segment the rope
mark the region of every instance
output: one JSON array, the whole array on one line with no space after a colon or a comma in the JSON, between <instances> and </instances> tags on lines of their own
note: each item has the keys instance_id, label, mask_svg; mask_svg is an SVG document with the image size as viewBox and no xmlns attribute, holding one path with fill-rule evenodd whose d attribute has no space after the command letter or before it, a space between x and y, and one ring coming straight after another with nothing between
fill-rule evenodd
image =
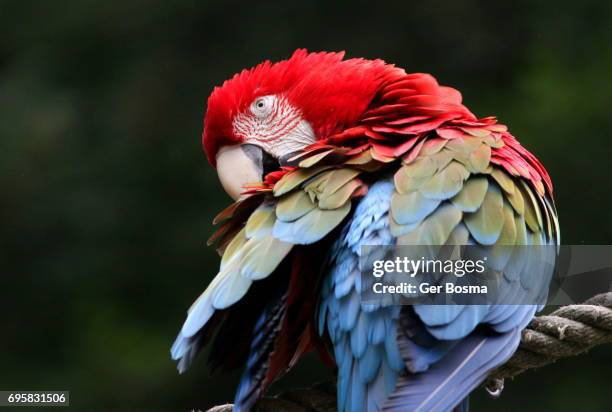
<instances>
[{"instance_id":1,"label":"rope","mask_svg":"<svg viewBox=\"0 0 612 412\"><path fill-rule=\"evenodd\" d=\"M565 306L554 311L549 315L535 317L523 332L520 345L518 349L509 361L491 373L490 377L485 384L485 388L493 396L499 396L503 389L504 379L512 378L527 370L541 367L554 362L561 358L579 355L598 345L612 342L612 291L595 296L581 304Z\"/></svg>"},{"instance_id":2,"label":"rope","mask_svg":"<svg viewBox=\"0 0 612 412\"><path fill-rule=\"evenodd\" d=\"M499 396L503 389L505 379L514 377L529 369L536 369L566 357L579 355L596 346L606 343L612 343L612 291L592 297L581 304L564 306L547 315L535 317L523 332L519 348L508 362L492 372L485 384L486 390L494 397ZM260 400L254 409L258 412L336 412L335 385L331 383L317 384L309 389L298 389L285 392L276 397L267 397ZM232 405L215 406L206 412L231 412Z\"/></svg>"}]
</instances>

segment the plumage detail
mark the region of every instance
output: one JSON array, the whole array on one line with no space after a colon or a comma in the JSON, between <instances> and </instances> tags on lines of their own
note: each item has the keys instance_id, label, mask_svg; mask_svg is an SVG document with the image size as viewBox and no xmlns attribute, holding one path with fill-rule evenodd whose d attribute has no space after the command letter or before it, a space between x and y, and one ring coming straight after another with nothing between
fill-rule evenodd
<instances>
[{"instance_id":1,"label":"plumage detail","mask_svg":"<svg viewBox=\"0 0 612 412\"><path fill-rule=\"evenodd\" d=\"M462 216L462 212L456 207L449 203L443 203L437 210L428 217L414 230L409 233L398 238L397 245L444 245L450 234L461 220Z\"/></svg>"},{"instance_id":2,"label":"plumage detail","mask_svg":"<svg viewBox=\"0 0 612 412\"><path fill-rule=\"evenodd\" d=\"M331 194L325 193L319 197L319 208L324 209L336 209L347 203L354 193L361 189L365 188L364 183L357 179L354 179L345 184L340 188Z\"/></svg>"},{"instance_id":3,"label":"plumage detail","mask_svg":"<svg viewBox=\"0 0 612 412\"><path fill-rule=\"evenodd\" d=\"M525 211L524 213L525 219L530 228L534 232L538 232L543 228L542 217L539 204L537 202L534 195L529 187L525 183L521 181L519 184L519 190L521 191L525 206Z\"/></svg>"},{"instance_id":4,"label":"plumage detail","mask_svg":"<svg viewBox=\"0 0 612 412\"><path fill-rule=\"evenodd\" d=\"M338 411L343 412L418 410L446 411L461 403L486 375L512 354L522 331L537 309L537 305L416 305L403 309L389 304L361 302L360 292L369 285L359 274L364 245L473 245L487 250L509 298L520 298L543 289L543 270L535 246L560 244L560 230L552 195L552 183L544 167L493 117L477 118L462 103L459 91L439 85L431 75L407 72L378 60L344 59L343 53L310 53L299 49L290 59L277 63L265 62L255 68L241 72L214 90L209 99L202 144L212 165L221 146L254 143L253 137L233 128L234 116L252 120L254 99L264 98L283 102L294 118L285 125L301 124L311 134L297 146L282 141L284 135L265 135L280 140L274 147L291 147L290 153L272 153L285 165L245 188L240 199L220 213L213 223L221 225L208 242L216 242L222 255L219 271L188 311L187 318L170 352L183 372L219 328L210 354L212 367L244 368L234 408L248 412L274 380L291 368L303 353L316 348L325 360L332 354L338 369ZM503 245L526 245L511 250Z\"/></svg>"},{"instance_id":5,"label":"plumage detail","mask_svg":"<svg viewBox=\"0 0 612 412\"><path fill-rule=\"evenodd\" d=\"M433 176L419 188L425 197L432 199L443 200L453 196L461 190L464 181L469 175L469 173L463 165L456 161L452 161L442 170Z\"/></svg>"},{"instance_id":6,"label":"plumage detail","mask_svg":"<svg viewBox=\"0 0 612 412\"><path fill-rule=\"evenodd\" d=\"M505 334L488 336L476 334L460 342L444 357L438 362L433 364L426 373L410 375L402 375L394 392L387 400L382 411L387 412L401 412L405 411L426 412L442 412L450 410L462 401L463 397L473 389L479 385L493 365L505 362L515 350L521 335L515 331Z\"/></svg>"},{"instance_id":7,"label":"plumage detail","mask_svg":"<svg viewBox=\"0 0 612 412\"><path fill-rule=\"evenodd\" d=\"M524 199L520 189L514 184L512 193L506 192L506 196L513 208L519 215L523 215L525 212L525 208Z\"/></svg>"},{"instance_id":8,"label":"plumage detail","mask_svg":"<svg viewBox=\"0 0 612 412\"><path fill-rule=\"evenodd\" d=\"M481 146L482 139L475 137L465 135L460 138L456 139L451 139L447 141L446 148L452 151L467 154L473 153L475 151Z\"/></svg>"},{"instance_id":9,"label":"plumage detail","mask_svg":"<svg viewBox=\"0 0 612 412\"><path fill-rule=\"evenodd\" d=\"M395 193L392 198L391 205L391 211L393 219L400 225L404 225L418 222L422 220L438 207L440 200L426 198L419 190L404 194Z\"/></svg>"},{"instance_id":10,"label":"plumage detail","mask_svg":"<svg viewBox=\"0 0 612 412\"><path fill-rule=\"evenodd\" d=\"M240 263L240 274L247 279L256 280L262 279L268 276L280 263L292 248L293 244L278 239L272 236L266 236L257 242L253 242L251 247L245 248L244 255Z\"/></svg>"},{"instance_id":11,"label":"plumage detail","mask_svg":"<svg viewBox=\"0 0 612 412\"><path fill-rule=\"evenodd\" d=\"M303 160L299 163L299 167L302 168L309 168L323 160L326 157L333 154L334 153L334 149L330 149L321 152L304 160Z\"/></svg>"},{"instance_id":12,"label":"plumage detail","mask_svg":"<svg viewBox=\"0 0 612 412\"><path fill-rule=\"evenodd\" d=\"M317 207L316 203L312 201L306 192L298 190L284 196L279 200L275 209L277 218L282 221L289 222L296 220Z\"/></svg>"},{"instance_id":13,"label":"plumage detail","mask_svg":"<svg viewBox=\"0 0 612 412\"><path fill-rule=\"evenodd\" d=\"M491 147L486 144L482 144L475 150L470 152L468 159L468 164L466 165L471 173L483 173L486 169L489 164L491 155Z\"/></svg>"},{"instance_id":14,"label":"plumage detail","mask_svg":"<svg viewBox=\"0 0 612 412\"><path fill-rule=\"evenodd\" d=\"M406 194L416 190L420 188L427 179L428 178L417 178L408 176L406 172L405 168L401 168L394 174L395 185L398 192L402 194Z\"/></svg>"},{"instance_id":15,"label":"plumage detail","mask_svg":"<svg viewBox=\"0 0 612 412\"><path fill-rule=\"evenodd\" d=\"M321 239L332 230L347 216L350 211L350 203L347 202L342 206L336 209L330 210L325 210L317 208L309 212L295 221L291 222L276 221L273 231L275 237L286 242L297 244L308 244L313 243Z\"/></svg>"},{"instance_id":16,"label":"plumage detail","mask_svg":"<svg viewBox=\"0 0 612 412\"><path fill-rule=\"evenodd\" d=\"M255 210L248 219L245 228L245 234L247 238L258 238L266 235L270 233L273 227L275 219L275 211L273 206L262 206Z\"/></svg>"},{"instance_id":17,"label":"plumage detail","mask_svg":"<svg viewBox=\"0 0 612 412\"><path fill-rule=\"evenodd\" d=\"M415 161L410 163L403 167L403 170L406 176L413 178L428 178L432 176L438 169L438 165L433 157L432 158L433 154L429 155L419 156Z\"/></svg>"},{"instance_id":18,"label":"plumage detail","mask_svg":"<svg viewBox=\"0 0 612 412\"><path fill-rule=\"evenodd\" d=\"M473 177L467 180L461 191L451 199L452 203L464 212L476 212L480 207L486 194L488 187L488 180L486 177L478 176L477 177Z\"/></svg>"},{"instance_id":19,"label":"plumage detail","mask_svg":"<svg viewBox=\"0 0 612 412\"><path fill-rule=\"evenodd\" d=\"M503 198L500 191L496 185L490 184L479 209L475 212L466 216L465 221L467 227L473 237L480 243L486 245L492 245L497 241L501 233L504 221L503 214Z\"/></svg>"},{"instance_id":20,"label":"plumage detail","mask_svg":"<svg viewBox=\"0 0 612 412\"><path fill-rule=\"evenodd\" d=\"M508 195L512 195L516 189L513 180L507 173L496 167L492 169L490 174L495 180L497 183Z\"/></svg>"},{"instance_id":21,"label":"plumage detail","mask_svg":"<svg viewBox=\"0 0 612 412\"><path fill-rule=\"evenodd\" d=\"M226 248L224 253L221 259L220 268L221 272L227 266L228 262L232 261L235 257L240 255L241 252L239 252L244 245L248 239L246 235L246 230L242 229L241 231L237 233L231 241Z\"/></svg>"},{"instance_id":22,"label":"plumage detail","mask_svg":"<svg viewBox=\"0 0 612 412\"><path fill-rule=\"evenodd\" d=\"M287 172L274 186L273 192L276 197L278 197L289 192L310 178L325 170L330 168L332 166L320 166L307 169L297 169Z\"/></svg>"},{"instance_id":23,"label":"plumage detail","mask_svg":"<svg viewBox=\"0 0 612 412\"><path fill-rule=\"evenodd\" d=\"M419 150L419 155L424 158L434 155L444 148L448 141L447 139L437 138L432 138L424 141L424 143L420 151Z\"/></svg>"},{"instance_id":24,"label":"plumage detail","mask_svg":"<svg viewBox=\"0 0 612 412\"><path fill-rule=\"evenodd\" d=\"M342 168L340 169L335 169L323 172L315 177L310 181L305 184L304 189L311 197L311 199L317 198L318 199L324 199L332 195L342 187L359 175L360 171L347 168Z\"/></svg>"},{"instance_id":25,"label":"plumage detail","mask_svg":"<svg viewBox=\"0 0 612 412\"><path fill-rule=\"evenodd\" d=\"M217 275L218 281L211 290L210 295L210 303L214 309L224 309L232 305L244 296L248 290L253 280L241 275L241 269L238 262L233 262L233 264L229 265L225 271L221 272Z\"/></svg>"}]
</instances>

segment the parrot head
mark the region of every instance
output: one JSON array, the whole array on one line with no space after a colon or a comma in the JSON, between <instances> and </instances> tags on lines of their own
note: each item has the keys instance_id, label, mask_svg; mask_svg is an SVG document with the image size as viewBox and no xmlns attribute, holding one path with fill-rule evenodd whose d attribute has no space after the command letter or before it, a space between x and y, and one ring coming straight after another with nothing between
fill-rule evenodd
<instances>
[{"instance_id":1,"label":"parrot head","mask_svg":"<svg viewBox=\"0 0 612 412\"><path fill-rule=\"evenodd\" d=\"M356 124L372 100L386 76L403 71L380 60L353 59L343 60L344 53L309 53L304 50L297 50L289 59L276 63L265 62L251 69L242 71L213 90L208 100L202 139L204 150L211 164L216 167L221 183L228 194L235 199L239 198L245 184L259 182L265 174L287 164L288 159L307 146Z\"/></svg>"}]
</instances>

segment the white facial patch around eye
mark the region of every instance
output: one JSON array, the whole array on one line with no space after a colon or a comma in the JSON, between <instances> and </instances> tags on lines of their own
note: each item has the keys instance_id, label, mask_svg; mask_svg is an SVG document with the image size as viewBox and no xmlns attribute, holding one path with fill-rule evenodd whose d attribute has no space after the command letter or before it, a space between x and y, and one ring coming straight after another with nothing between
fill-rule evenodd
<instances>
[{"instance_id":1,"label":"white facial patch around eye","mask_svg":"<svg viewBox=\"0 0 612 412\"><path fill-rule=\"evenodd\" d=\"M233 121L234 134L244 138L244 143L252 144L260 147L275 158L279 158L290 153L298 151L311 144L316 140L313 129L307 121L303 119L300 111L289 103L282 95L267 95L258 97L249 105L246 111L237 115Z\"/></svg>"},{"instance_id":2,"label":"white facial patch around eye","mask_svg":"<svg viewBox=\"0 0 612 412\"><path fill-rule=\"evenodd\" d=\"M272 95L263 96L256 98L254 102L250 105L250 110L253 115L261 119L265 118L270 115L275 105L277 100L276 96Z\"/></svg>"}]
</instances>

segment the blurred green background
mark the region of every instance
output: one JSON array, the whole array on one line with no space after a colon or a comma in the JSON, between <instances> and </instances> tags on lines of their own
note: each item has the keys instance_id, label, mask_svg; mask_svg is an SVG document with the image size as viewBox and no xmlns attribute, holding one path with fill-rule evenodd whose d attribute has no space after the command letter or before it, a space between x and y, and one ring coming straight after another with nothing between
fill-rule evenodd
<instances>
[{"instance_id":1,"label":"blurred green background","mask_svg":"<svg viewBox=\"0 0 612 412\"><path fill-rule=\"evenodd\" d=\"M350 1L295 3L178 0L109 2L68 0L61 2L1 1L0 11L0 389L70 389L73 411L165 411L203 408L231 399L237 375L209 376L202 356L190 372L180 377L169 357L169 348L188 308L216 271L218 257L205 244L214 214L229 203L201 151L200 138L204 103L213 86L240 70L266 59L286 59L297 46L317 50L346 50L348 56L386 59L410 71L431 72L443 83L461 89L466 103L479 116L495 114L545 163L555 183L564 243L611 243L612 69L612 1L518 1L360 2ZM473 410L574 411L610 411L612 348L604 347L578 358L567 360L509 382L501 401L489 400L481 389L474 397ZM305 362L273 389L308 384L331 376L315 362Z\"/></svg>"}]
</instances>

